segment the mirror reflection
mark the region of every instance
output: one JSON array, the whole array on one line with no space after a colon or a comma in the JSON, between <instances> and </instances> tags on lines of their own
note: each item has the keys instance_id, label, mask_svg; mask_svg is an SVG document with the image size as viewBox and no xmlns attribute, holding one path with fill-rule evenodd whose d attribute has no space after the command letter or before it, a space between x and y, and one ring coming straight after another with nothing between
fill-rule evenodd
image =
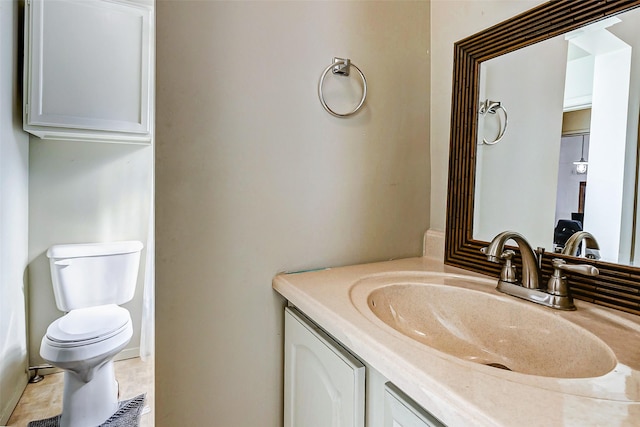
<instances>
[{"instance_id":1,"label":"mirror reflection","mask_svg":"<svg viewBox=\"0 0 640 427\"><path fill-rule=\"evenodd\" d=\"M517 230L527 236L533 246L542 247L548 252L560 252L624 264L638 264L640 260L640 231L636 225L638 213L637 189L638 185L637 163L640 105L640 10L636 9L482 63L480 72L479 99L501 104L508 116L498 109L487 112L478 107L478 130L473 239L489 241L500 232L508 229ZM576 232L582 232L578 243L569 240Z\"/></svg>"}]
</instances>

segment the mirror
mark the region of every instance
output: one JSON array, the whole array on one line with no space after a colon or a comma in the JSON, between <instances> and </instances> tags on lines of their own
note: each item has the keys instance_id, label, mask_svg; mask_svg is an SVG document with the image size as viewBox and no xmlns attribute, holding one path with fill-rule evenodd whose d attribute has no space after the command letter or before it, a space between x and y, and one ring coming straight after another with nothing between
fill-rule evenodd
<instances>
[{"instance_id":1,"label":"mirror","mask_svg":"<svg viewBox=\"0 0 640 427\"><path fill-rule=\"evenodd\" d=\"M636 252L635 199L640 88L640 9L635 9L481 63L479 87L480 99L498 100L509 112L508 131L504 125L504 110L479 116L473 235L477 240L488 240L506 228L521 231L534 247L544 247L550 252L561 252L571 232L586 230L596 236L599 248L580 252L587 256L616 263L633 264ZM492 144L499 132L503 135L498 143Z\"/></svg>"},{"instance_id":2,"label":"mirror","mask_svg":"<svg viewBox=\"0 0 640 427\"><path fill-rule=\"evenodd\" d=\"M574 107L566 107L565 91L568 61L589 57L589 46L576 39L595 23L623 42L630 32L619 23L611 24L607 19L619 15L623 23L626 18L622 13L639 16L640 0L622 0L614 2L583 0L577 9L574 2L549 2L456 43L454 47L453 88L445 260L448 264L498 277L500 266L487 261L479 251L498 232L511 229L521 232L533 245L547 247L543 261L543 281L551 274L551 259L557 257L572 262L589 262L600 268L600 277L572 280L573 297L640 314L640 269L629 265L633 255L637 185L638 92L640 43L637 37L631 43L637 46L631 69L635 79L629 83L628 102L622 146L622 164L615 170L622 185L598 184L596 160L596 148L603 132L594 124L600 114L611 113L605 121L622 118L620 111L596 106L595 100L602 92L593 92L591 100L580 99L579 91L574 92ZM595 261L553 253L554 229L558 215L567 216L574 212L573 208L556 210L559 197L560 159L564 121L567 144L576 144L576 135L581 147L584 134L588 166L589 185L583 184L583 208L585 229L596 222L588 219L593 210L597 185L605 185L610 198L615 192L619 201L621 216L628 228L619 230L618 252ZM568 110L579 111L591 105L589 127L566 129L572 119L565 116ZM508 117L498 108L494 114L479 114L481 102L500 103ZM495 145L482 144L483 138L491 143L499 135L502 122L507 122L506 135ZM561 65L559 70L548 66L550 58ZM525 74L535 80L518 86ZM608 208L611 203L598 201L598 205ZM628 135L634 135L630 144L626 143Z\"/></svg>"}]
</instances>

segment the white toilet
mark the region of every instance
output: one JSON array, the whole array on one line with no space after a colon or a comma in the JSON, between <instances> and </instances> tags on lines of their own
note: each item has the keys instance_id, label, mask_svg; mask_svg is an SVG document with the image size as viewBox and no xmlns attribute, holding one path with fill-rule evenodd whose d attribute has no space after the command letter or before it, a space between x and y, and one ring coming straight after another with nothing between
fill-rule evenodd
<instances>
[{"instance_id":1,"label":"white toilet","mask_svg":"<svg viewBox=\"0 0 640 427\"><path fill-rule=\"evenodd\" d=\"M118 306L131 300L134 296L142 247L142 243L137 241L122 242L54 245L47 252L50 264L56 306L66 314L51 324L42 340L40 354L49 363L64 370L64 382L63 405L60 427L96 427L104 422L118 410L118 387L113 368L113 357L125 347L132 337L132 322L128 310Z\"/></svg>"}]
</instances>

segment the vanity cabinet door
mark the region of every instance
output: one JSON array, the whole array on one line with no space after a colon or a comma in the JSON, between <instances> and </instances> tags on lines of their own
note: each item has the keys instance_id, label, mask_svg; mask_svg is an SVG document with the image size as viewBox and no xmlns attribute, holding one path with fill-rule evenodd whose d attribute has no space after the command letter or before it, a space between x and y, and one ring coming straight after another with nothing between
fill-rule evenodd
<instances>
[{"instance_id":1,"label":"vanity cabinet door","mask_svg":"<svg viewBox=\"0 0 640 427\"><path fill-rule=\"evenodd\" d=\"M385 384L385 395L384 399L385 413L385 417L384 427L446 427L442 423L417 404L391 383Z\"/></svg>"},{"instance_id":2,"label":"vanity cabinet door","mask_svg":"<svg viewBox=\"0 0 640 427\"><path fill-rule=\"evenodd\" d=\"M42 138L55 139L136 142L148 142L151 138L151 109L152 9L144 4L123 0L27 0L25 16L24 130Z\"/></svg>"},{"instance_id":3,"label":"vanity cabinet door","mask_svg":"<svg viewBox=\"0 0 640 427\"><path fill-rule=\"evenodd\" d=\"M293 308L285 308L285 384L284 427L364 427L365 383L365 367L330 337Z\"/></svg>"}]
</instances>

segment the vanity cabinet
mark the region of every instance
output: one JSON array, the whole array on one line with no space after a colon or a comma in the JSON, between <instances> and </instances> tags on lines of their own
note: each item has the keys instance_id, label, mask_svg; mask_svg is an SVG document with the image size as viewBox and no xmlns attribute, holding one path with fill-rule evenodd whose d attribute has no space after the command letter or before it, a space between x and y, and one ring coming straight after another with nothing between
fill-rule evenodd
<instances>
[{"instance_id":1,"label":"vanity cabinet","mask_svg":"<svg viewBox=\"0 0 640 427\"><path fill-rule=\"evenodd\" d=\"M285 378L284 427L325 427L329 426L388 427L446 427L377 371L358 359L295 308L288 306L285 310Z\"/></svg>"},{"instance_id":2,"label":"vanity cabinet","mask_svg":"<svg viewBox=\"0 0 640 427\"><path fill-rule=\"evenodd\" d=\"M145 143L151 140L152 118L152 9L147 4L123 0L27 0L25 11L25 41L23 129L41 138L52 139Z\"/></svg>"},{"instance_id":3,"label":"vanity cabinet","mask_svg":"<svg viewBox=\"0 0 640 427\"><path fill-rule=\"evenodd\" d=\"M285 308L285 380L284 427L364 427L365 381L365 369L362 363L350 354L320 329L293 308Z\"/></svg>"}]
</instances>

